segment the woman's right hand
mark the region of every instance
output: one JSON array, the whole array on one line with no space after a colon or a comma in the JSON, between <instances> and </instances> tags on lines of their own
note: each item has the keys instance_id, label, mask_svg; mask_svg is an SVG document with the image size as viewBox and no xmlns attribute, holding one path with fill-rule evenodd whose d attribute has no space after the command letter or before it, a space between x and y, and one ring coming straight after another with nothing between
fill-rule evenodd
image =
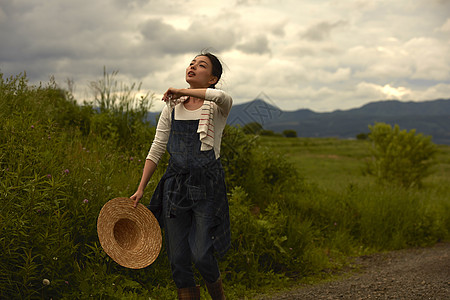
<instances>
[{"instance_id":1,"label":"woman's right hand","mask_svg":"<svg viewBox=\"0 0 450 300\"><path fill-rule=\"evenodd\" d=\"M135 192L130 198L130 199L135 202L133 202L133 206L136 208L139 202L142 198L143 196L143 192L139 190Z\"/></svg>"},{"instance_id":2,"label":"woman's right hand","mask_svg":"<svg viewBox=\"0 0 450 300\"><path fill-rule=\"evenodd\" d=\"M182 89L178 89L170 87L164 94L162 100L165 102L174 100L178 99L183 96Z\"/></svg>"}]
</instances>

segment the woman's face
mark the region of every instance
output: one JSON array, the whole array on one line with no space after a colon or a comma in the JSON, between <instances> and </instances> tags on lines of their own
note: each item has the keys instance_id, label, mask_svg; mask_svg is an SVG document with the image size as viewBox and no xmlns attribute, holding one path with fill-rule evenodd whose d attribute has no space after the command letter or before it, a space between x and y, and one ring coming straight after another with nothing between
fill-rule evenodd
<instances>
[{"instance_id":1,"label":"woman's face","mask_svg":"<svg viewBox=\"0 0 450 300\"><path fill-rule=\"evenodd\" d=\"M186 70L186 81L190 86L192 88L206 88L215 83L218 77L212 75L212 64L209 58L205 56L197 56L192 60L190 64Z\"/></svg>"}]
</instances>

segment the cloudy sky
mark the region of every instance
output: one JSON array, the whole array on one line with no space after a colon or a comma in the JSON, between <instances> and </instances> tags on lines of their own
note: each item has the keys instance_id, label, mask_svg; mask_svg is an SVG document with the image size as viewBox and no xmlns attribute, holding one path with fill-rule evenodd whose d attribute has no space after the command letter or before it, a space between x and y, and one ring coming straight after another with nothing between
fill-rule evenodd
<instances>
[{"instance_id":1,"label":"cloudy sky","mask_svg":"<svg viewBox=\"0 0 450 300\"><path fill-rule=\"evenodd\" d=\"M184 70L195 54L204 48L210 48L223 60L226 66L221 88L230 93L237 104L250 101L263 92L281 109L288 110L307 108L320 112L359 107L368 102L387 99L412 100L416 101L450 97L450 0L234 0L222 1L174 0L84 0L73 1L51 0L0 0L0 72L8 76L25 71L31 83L48 82L52 75L63 88L68 78L75 82L75 92L79 100L89 97L88 82L101 79L104 65L108 71L119 70L118 79L125 83L142 82L142 89L160 95L169 87L185 87ZM161 110L162 104L158 101L153 110Z\"/></svg>"}]
</instances>

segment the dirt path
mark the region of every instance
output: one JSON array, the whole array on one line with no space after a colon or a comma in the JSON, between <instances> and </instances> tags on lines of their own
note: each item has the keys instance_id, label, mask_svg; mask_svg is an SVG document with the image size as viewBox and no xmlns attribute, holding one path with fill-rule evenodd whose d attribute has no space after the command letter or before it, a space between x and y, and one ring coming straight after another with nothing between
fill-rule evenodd
<instances>
[{"instance_id":1,"label":"dirt path","mask_svg":"<svg viewBox=\"0 0 450 300\"><path fill-rule=\"evenodd\" d=\"M450 299L450 242L438 244L429 248L417 248L378 254L356 258L355 264L361 267L360 271L340 280L313 285L301 285L297 289L287 292L270 295L258 299L361 299Z\"/></svg>"}]
</instances>

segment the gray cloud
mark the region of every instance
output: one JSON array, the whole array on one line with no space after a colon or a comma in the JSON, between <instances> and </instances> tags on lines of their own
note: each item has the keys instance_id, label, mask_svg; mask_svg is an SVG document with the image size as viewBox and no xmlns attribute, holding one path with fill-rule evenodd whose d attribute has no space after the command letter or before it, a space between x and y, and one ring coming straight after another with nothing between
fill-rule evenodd
<instances>
[{"instance_id":1,"label":"gray cloud","mask_svg":"<svg viewBox=\"0 0 450 300\"><path fill-rule=\"evenodd\" d=\"M114 0L114 1L117 6L117 7L124 8L124 7L130 9L138 9L143 7L153 1L149 0L129 0L125 1L121 0Z\"/></svg>"},{"instance_id":2,"label":"gray cloud","mask_svg":"<svg viewBox=\"0 0 450 300\"><path fill-rule=\"evenodd\" d=\"M140 30L148 47L155 49L162 54L180 54L197 52L204 48L212 48L219 52L231 49L235 44L238 38L236 34L232 29L223 27L215 26L205 22L194 22L185 30L181 30L163 22L161 19L150 19L142 25Z\"/></svg>"},{"instance_id":3,"label":"gray cloud","mask_svg":"<svg viewBox=\"0 0 450 300\"><path fill-rule=\"evenodd\" d=\"M258 35L243 43L236 46L236 48L247 54L266 54L271 52L269 47L269 43L267 37L263 35Z\"/></svg>"},{"instance_id":4,"label":"gray cloud","mask_svg":"<svg viewBox=\"0 0 450 300\"><path fill-rule=\"evenodd\" d=\"M322 22L310 27L305 31L301 34L301 37L307 40L314 41L321 41L325 40L329 38L331 34L331 31L337 28L347 25L346 21L341 20L333 23L326 22L326 21Z\"/></svg>"},{"instance_id":5,"label":"gray cloud","mask_svg":"<svg viewBox=\"0 0 450 300\"><path fill-rule=\"evenodd\" d=\"M22 5L22 1L1 0L0 39L2 43L0 50L0 68L3 73L15 75L26 70L28 78L34 81L38 80L45 81L52 75L57 75L59 79L69 77L78 80L83 80L87 75L102 74L103 65L112 70L120 70L120 74L128 75L132 78L141 78L165 68L160 56L173 53L177 54L185 52L170 49L179 49L183 47L179 40L175 42L166 43L165 35L157 36L153 35L151 44L148 40L142 38L139 31L135 29L138 23L130 12L137 6L147 1L138 0L131 6L125 6L128 10L119 9L114 5L109 5L104 1L93 2L86 0L73 3L56 1L37 2L31 1L30 5ZM183 36L182 32L172 37L176 39ZM157 30L164 34L164 29L161 25ZM201 46L197 45L195 52L199 51ZM202 41L206 45L210 45L209 41ZM160 44L165 47L155 47ZM191 37L195 38L195 31ZM188 44L183 40L184 45Z\"/></svg>"},{"instance_id":6,"label":"gray cloud","mask_svg":"<svg viewBox=\"0 0 450 300\"><path fill-rule=\"evenodd\" d=\"M0 61L18 60L23 61L50 58L55 60L62 59L75 59L95 55L112 55L117 57L117 48L127 44L120 42L120 34L123 30L112 17L113 13L107 7L100 9L94 5L100 5L87 2L75 3L63 3L59 5L50 2L41 3L24 7L14 5L5 5L1 8L6 12L7 18L0 31L0 40L7 41L0 49Z\"/></svg>"},{"instance_id":7,"label":"gray cloud","mask_svg":"<svg viewBox=\"0 0 450 300\"><path fill-rule=\"evenodd\" d=\"M287 22L285 21L281 21L283 22L280 22L271 26L270 30L271 34L272 34L278 37L284 37L286 33L285 30L285 29Z\"/></svg>"},{"instance_id":8,"label":"gray cloud","mask_svg":"<svg viewBox=\"0 0 450 300\"><path fill-rule=\"evenodd\" d=\"M236 3L237 6L243 6L252 5L256 5L260 3L262 1L260 0L237 0Z\"/></svg>"},{"instance_id":9,"label":"gray cloud","mask_svg":"<svg viewBox=\"0 0 450 300\"><path fill-rule=\"evenodd\" d=\"M228 66L223 87L232 94L237 103L250 100L263 90L272 98L282 100L285 108L294 109L306 103L309 108L323 110L350 107L383 95L400 94L407 90L410 99L448 97L450 66L448 35L450 0L388 1L284 0L280 1L252 0L215 1L206 4L199 0L128 0L84 0L72 1L50 0L0 0L0 71L8 76L26 71L31 83L46 82L52 74L62 83L66 78L74 79L79 88L102 75L104 65L108 71L118 70L120 79L126 82L143 82L143 87L160 93L170 86L185 86L184 69L194 54L208 46L221 57ZM417 79L425 82L420 86L416 85Z\"/></svg>"}]
</instances>

